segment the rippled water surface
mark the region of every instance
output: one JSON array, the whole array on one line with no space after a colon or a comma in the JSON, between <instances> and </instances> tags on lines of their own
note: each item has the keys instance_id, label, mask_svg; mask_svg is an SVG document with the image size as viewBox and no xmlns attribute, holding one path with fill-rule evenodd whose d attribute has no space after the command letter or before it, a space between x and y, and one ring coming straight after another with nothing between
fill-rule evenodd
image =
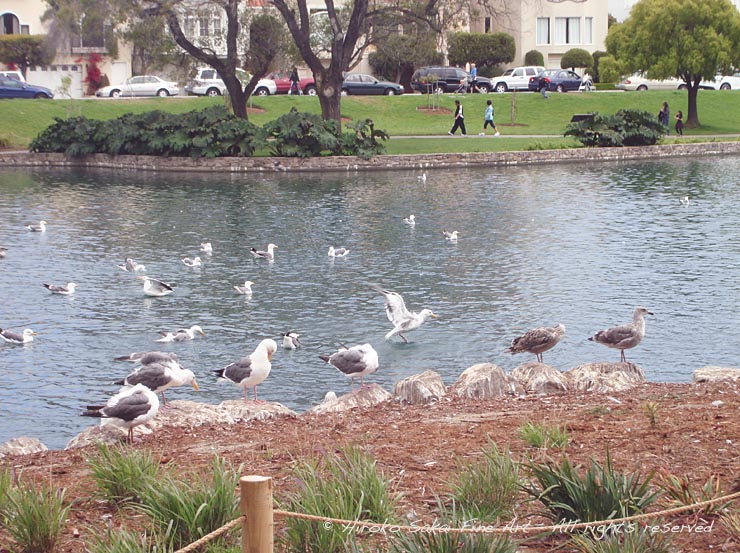
<instances>
[{"instance_id":1,"label":"rippled water surface","mask_svg":"<svg viewBox=\"0 0 740 553\"><path fill-rule=\"evenodd\" d=\"M269 378L258 390L261 397L301 411L319 402L327 391L348 392L349 380L317 358L341 345L369 342L378 350L382 368L368 379L390 389L397 380L426 369L437 370L450 385L461 371L477 362L489 361L510 369L531 357L502 354L512 338L533 326L566 324L567 336L544 360L562 370L587 362L619 359L619 352L585 340L596 330L628 321L635 305L645 305L657 315L648 319L646 340L626 355L656 381L688 381L693 370L707 364L738 366L740 243L738 227L740 158L727 157L632 163L574 164L427 172L426 183L413 171L315 175L164 175L149 173L0 171L0 244L8 248L7 258L0 260L0 327L21 330L29 325L39 336L25 347L0 343L0 442L22 435L34 436L56 449L95 420L79 417L81 405L105 400L118 390L111 382L124 376L132 366L112 361L113 356L155 348L176 351L185 366L195 371L202 391L182 388L168 392L170 398L188 398L210 403L241 397L239 388L216 381L211 372L251 352L260 340L293 329L302 334L305 348L293 352L277 351ZM367 283L376 283L403 294L410 309L431 308L441 316L409 335L410 345L382 340L391 326L384 315L382 298ZM144 297L140 281L115 266L129 256L146 265L148 275L176 284L176 293L164 298ZM158 331L200 324L208 335L183 344L154 344ZM200 241L211 240L215 251L200 270L185 267L179 257L197 255ZM280 246L273 264L251 258L249 247L264 248L270 241ZM40 283L78 283L75 296L50 295ZM255 281L253 298L238 295L231 286L247 280ZM46 233L28 233L23 225L43 219L49 223ZM328 258L329 245L351 248L347 258ZM441 229L460 231L457 245L444 240ZM401 219L414 212L417 226L409 229ZM690 195L688 208L678 199Z\"/></svg>"}]
</instances>

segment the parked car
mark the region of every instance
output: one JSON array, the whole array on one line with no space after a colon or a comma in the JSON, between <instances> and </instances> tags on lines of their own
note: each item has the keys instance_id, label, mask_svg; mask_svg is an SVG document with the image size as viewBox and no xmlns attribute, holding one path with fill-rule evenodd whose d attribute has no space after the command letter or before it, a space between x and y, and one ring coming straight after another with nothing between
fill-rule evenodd
<instances>
[{"instance_id":1,"label":"parked car","mask_svg":"<svg viewBox=\"0 0 740 553\"><path fill-rule=\"evenodd\" d=\"M382 81L371 75L356 73L350 73L345 75L341 90L341 95L398 95L404 93L404 87L398 83L387 81Z\"/></svg>"},{"instance_id":2,"label":"parked car","mask_svg":"<svg viewBox=\"0 0 740 553\"><path fill-rule=\"evenodd\" d=\"M223 95L226 90L226 86L224 82L220 77L215 69L211 68L198 68L192 80L188 82L184 88L185 92L189 95L208 96L216 96ZM277 87L275 81L271 79L260 79L252 94L259 96L265 96L272 95L277 93ZM242 84L246 85L251 78L247 72L237 68L236 75Z\"/></svg>"},{"instance_id":3,"label":"parked car","mask_svg":"<svg viewBox=\"0 0 740 553\"><path fill-rule=\"evenodd\" d=\"M542 88L543 82L548 91L564 92L571 91L577 91L581 85L582 77L573 71L562 69L550 69L539 72L538 76L529 78L528 89L531 91L538 91Z\"/></svg>"},{"instance_id":4,"label":"parked car","mask_svg":"<svg viewBox=\"0 0 740 553\"><path fill-rule=\"evenodd\" d=\"M11 78L25 83L26 81L21 71L15 70L0 70L0 76Z\"/></svg>"},{"instance_id":5,"label":"parked car","mask_svg":"<svg viewBox=\"0 0 740 553\"><path fill-rule=\"evenodd\" d=\"M524 66L507 69L501 76L492 78L493 88L496 92L501 93L507 92L511 90L528 90L529 81L531 77L536 76L541 72L545 70L545 67L539 66Z\"/></svg>"},{"instance_id":6,"label":"parked car","mask_svg":"<svg viewBox=\"0 0 740 553\"><path fill-rule=\"evenodd\" d=\"M267 78L273 80L276 86L276 94L288 94L291 86L290 76L290 72L274 72L267 75ZM300 91L304 94L314 96L317 90L314 79L307 77L299 79L299 85Z\"/></svg>"},{"instance_id":7,"label":"parked car","mask_svg":"<svg viewBox=\"0 0 740 553\"><path fill-rule=\"evenodd\" d=\"M27 84L16 79L4 76L0 76L0 98L38 98L51 99L54 95L50 89L44 87Z\"/></svg>"},{"instance_id":8,"label":"parked car","mask_svg":"<svg viewBox=\"0 0 740 553\"><path fill-rule=\"evenodd\" d=\"M725 90L736 90L740 89L740 73L736 73L731 76L716 75L712 80L701 81L699 85L700 89Z\"/></svg>"},{"instance_id":9,"label":"parked car","mask_svg":"<svg viewBox=\"0 0 740 553\"><path fill-rule=\"evenodd\" d=\"M656 90L665 90L686 89L686 84L678 79L674 78L659 80L647 78L643 73L639 72L624 79L615 85L615 89L633 91Z\"/></svg>"},{"instance_id":10,"label":"parked car","mask_svg":"<svg viewBox=\"0 0 740 553\"><path fill-rule=\"evenodd\" d=\"M178 82L166 81L156 76L144 75L129 78L124 83L103 87L94 93L98 97L106 97L119 98L117 97L154 96L165 97L179 94L179 87Z\"/></svg>"},{"instance_id":11,"label":"parked car","mask_svg":"<svg viewBox=\"0 0 740 553\"><path fill-rule=\"evenodd\" d=\"M462 69L455 67L427 66L416 70L412 76L411 81L411 85L414 90L424 93L434 92L439 93L454 92L463 87L465 91L469 91L470 74ZM479 91L484 93L493 91L492 81L485 77L478 76L476 79L477 86Z\"/></svg>"}]
</instances>

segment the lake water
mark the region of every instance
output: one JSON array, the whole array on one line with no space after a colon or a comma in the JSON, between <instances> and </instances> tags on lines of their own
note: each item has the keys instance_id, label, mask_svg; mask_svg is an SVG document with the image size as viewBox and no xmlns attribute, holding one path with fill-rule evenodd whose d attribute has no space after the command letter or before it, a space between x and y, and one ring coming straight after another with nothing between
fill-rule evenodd
<instances>
[{"instance_id":1,"label":"lake water","mask_svg":"<svg viewBox=\"0 0 740 553\"><path fill-rule=\"evenodd\" d=\"M503 354L511 339L534 326L566 324L566 338L543 358L561 371L593 361L617 361L620 353L586 340L594 331L629 321L637 304L652 309L644 342L626 354L654 381L689 381L693 370L707 364L737 366L740 349L740 233L738 229L740 157L642 162L428 171L425 183L416 171L313 175L172 175L105 171L55 172L20 170L0 172L0 244L8 248L7 258L0 260L0 327L21 330L30 325L39 335L25 347L0 343L0 443L21 435L36 436L53 449L63 447L72 436L97 421L79 416L83 404L102 402L118 390L111 382L126 375L133 365L111 361L115 356L143 350L173 350L197 376L201 392L184 387L168 392L168 397L213 403L241 397L241 389L217 381L211 372L251 352L260 340L294 329L302 335L304 349L276 352L270 377L257 389L260 397L302 411L320 402L327 391L349 392L349 380L317 358L344 345L369 342L379 351L381 369L366 380L391 389L396 381L429 368L438 371L449 385L471 364L491 361L509 370L534 356ZM384 314L382 297L368 287L371 282L403 294L410 309L432 308L441 317L408 334L410 344L382 340L391 326ZM176 293L160 299L143 296L141 282L116 267L128 256L146 265L148 275L176 284ZM186 343L156 344L157 332L193 325L200 324L208 335ZM179 258L197 255L200 241L211 240L214 252L201 269L187 268ZM279 246L274 263L253 259L248 248L263 249L271 241ZM62 283L77 282L75 296L51 295L40 283ZM231 286L249 280L256 282L251 299L237 294ZM29 233L23 225L43 219L49 223L46 233ZM329 245L351 248L347 258L328 258ZM459 243L446 242L441 230L459 230ZM414 212L418 225L410 229L401 219ZM687 208L678 201L686 194L692 198Z\"/></svg>"}]
</instances>

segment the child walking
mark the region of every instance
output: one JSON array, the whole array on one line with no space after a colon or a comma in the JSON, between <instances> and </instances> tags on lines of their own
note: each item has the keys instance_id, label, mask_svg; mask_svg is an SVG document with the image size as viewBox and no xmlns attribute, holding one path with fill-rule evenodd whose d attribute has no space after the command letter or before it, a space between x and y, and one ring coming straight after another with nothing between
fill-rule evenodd
<instances>
[{"instance_id":1,"label":"child walking","mask_svg":"<svg viewBox=\"0 0 740 553\"><path fill-rule=\"evenodd\" d=\"M490 125L495 132L494 136L501 136L494 122L494 110L491 100L487 100L487 104L485 109L483 131L478 135L485 136L485 129Z\"/></svg>"},{"instance_id":2,"label":"child walking","mask_svg":"<svg viewBox=\"0 0 740 553\"><path fill-rule=\"evenodd\" d=\"M682 111L679 110L675 116L676 121L675 125L675 129L678 135L681 136L683 135L683 116Z\"/></svg>"}]
</instances>

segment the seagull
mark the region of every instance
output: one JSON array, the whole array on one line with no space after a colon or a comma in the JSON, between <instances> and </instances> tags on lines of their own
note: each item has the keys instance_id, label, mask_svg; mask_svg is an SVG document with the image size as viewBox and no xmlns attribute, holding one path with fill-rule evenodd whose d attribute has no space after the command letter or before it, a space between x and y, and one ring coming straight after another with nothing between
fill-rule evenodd
<instances>
[{"instance_id":1,"label":"seagull","mask_svg":"<svg viewBox=\"0 0 740 553\"><path fill-rule=\"evenodd\" d=\"M162 337L154 341L160 343L177 342L193 340L195 337L196 332L205 337L205 333L199 325L193 325L188 329L179 329L174 332L159 332Z\"/></svg>"},{"instance_id":2,"label":"seagull","mask_svg":"<svg viewBox=\"0 0 740 553\"><path fill-rule=\"evenodd\" d=\"M200 257L197 256L193 258L187 257L181 258L182 262L189 267L195 268L197 267L201 267L202 265L202 261Z\"/></svg>"},{"instance_id":3,"label":"seagull","mask_svg":"<svg viewBox=\"0 0 740 553\"><path fill-rule=\"evenodd\" d=\"M248 281L245 281L243 286L241 286L235 285L234 288L239 294L250 295L251 297L252 293L252 288L251 288L255 283L252 281L246 280Z\"/></svg>"},{"instance_id":4,"label":"seagull","mask_svg":"<svg viewBox=\"0 0 740 553\"><path fill-rule=\"evenodd\" d=\"M207 255L212 255L213 251L212 244L209 242L202 242L200 245L200 251L206 254Z\"/></svg>"},{"instance_id":5,"label":"seagull","mask_svg":"<svg viewBox=\"0 0 740 553\"><path fill-rule=\"evenodd\" d=\"M645 336L645 315L651 315L655 314L644 307L638 307L634 310L632 322L624 325L614 327L596 332L593 336L587 339L614 349L620 349L621 355L620 359L622 363L626 361L624 350L637 346Z\"/></svg>"},{"instance_id":6,"label":"seagull","mask_svg":"<svg viewBox=\"0 0 740 553\"><path fill-rule=\"evenodd\" d=\"M253 246L249 252L256 258L263 258L269 260L274 260L274 249L278 249L278 246L270 242L267 247L267 251L256 250Z\"/></svg>"},{"instance_id":7,"label":"seagull","mask_svg":"<svg viewBox=\"0 0 740 553\"><path fill-rule=\"evenodd\" d=\"M25 226L25 228L32 232L45 232L47 223L43 220L42 220L36 225L30 224Z\"/></svg>"},{"instance_id":8,"label":"seagull","mask_svg":"<svg viewBox=\"0 0 740 553\"><path fill-rule=\"evenodd\" d=\"M41 284L51 292L55 294L66 295L70 295L74 294L77 284L73 282L71 282L66 285L54 285L45 283Z\"/></svg>"},{"instance_id":9,"label":"seagull","mask_svg":"<svg viewBox=\"0 0 740 553\"><path fill-rule=\"evenodd\" d=\"M297 349L301 347L301 343L299 339L299 334L293 331L289 331L283 334L282 345L284 349Z\"/></svg>"},{"instance_id":10,"label":"seagull","mask_svg":"<svg viewBox=\"0 0 740 553\"><path fill-rule=\"evenodd\" d=\"M689 196L685 196L680 199L680 203L685 206L689 206L690 202Z\"/></svg>"},{"instance_id":11,"label":"seagull","mask_svg":"<svg viewBox=\"0 0 740 553\"><path fill-rule=\"evenodd\" d=\"M132 272L145 271L146 269L144 265L138 263L131 258L126 258L123 265L116 265L121 269L128 272Z\"/></svg>"},{"instance_id":12,"label":"seagull","mask_svg":"<svg viewBox=\"0 0 740 553\"><path fill-rule=\"evenodd\" d=\"M5 258L6 256L7 248L5 247L0 246L0 258Z\"/></svg>"},{"instance_id":13,"label":"seagull","mask_svg":"<svg viewBox=\"0 0 740 553\"><path fill-rule=\"evenodd\" d=\"M414 214L410 214L409 216L403 219L403 222L408 225L413 227L416 223Z\"/></svg>"},{"instance_id":14,"label":"seagull","mask_svg":"<svg viewBox=\"0 0 740 553\"><path fill-rule=\"evenodd\" d=\"M368 343L354 346L350 348L342 348L331 356L321 355L320 358L337 369L351 379L351 386L353 392L354 390L354 379L360 377L360 390L364 387L363 380L363 376L375 372L379 365L378 356L377 351Z\"/></svg>"},{"instance_id":15,"label":"seagull","mask_svg":"<svg viewBox=\"0 0 740 553\"><path fill-rule=\"evenodd\" d=\"M425 172L423 173L417 177L421 182L425 183L427 179L427 176Z\"/></svg>"},{"instance_id":16,"label":"seagull","mask_svg":"<svg viewBox=\"0 0 740 553\"><path fill-rule=\"evenodd\" d=\"M134 352L127 355L115 357L114 361L129 361L138 362L142 365L145 365L157 362L163 362L169 360L178 361L178 357L175 353L169 352L152 351L150 352Z\"/></svg>"},{"instance_id":17,"label":"seagull","mask_svg":"<svg viewBox=\"0 0 740 553\"><path fill-rule=\"evenodd\" d=\"M450 232L446 230L441 231L446 239L452 242L457 242L458 238L458 231L454 231Z\"/></svg>"},{"instance_id":18,"label":"seagull","mask_svg":"<svg viewBox=\"0 0 740 553\"><path fill-rule=\"evenodd\" d=\"M230 364L224 368L212 371L220 378L218 380L229 381L244 389L244 401L248 403L247 390L250 386L253 390L254 396L254 401L257 402L256 386L260 384L266 379L270 372L271 366L271 358L277 349L277 345L275 341L271 339L263 339L253 353L235 362Z\"/></svg>"},{"instance_id":19,"label":"seagull","mask_svg":"<svg viewBox=\"0 0 740 553\"><path fill-rule=\"evenodd\" d=\"M141 276L136 278L138 278L144 281L143 291L146 295L158 297L164 296L173 293L174 289L171 285L147 276Z\"/></svg>"},{"instance_id":20,"label":"seagull","mask_svg":"<svg viewBox=\"0 0 740 553\"><path fill-rule=\"evenodd\" d=\"M438 318L430 309L424 309L418 313L411 312L406 308L405 303L401 295L395 292L388 291L376 286L371 286L385 297L385 308L388 319L395 327L384 336L386 340L390 339L392 336L397 335L403 339L404 343L409 343L403 333L414 330L423 324L428 317Z\"/></svg>"},{"instance_id":21,"label":"seagull","mask_svg":"<svg viewBox=\"0 0 740 553\"><path fill-rule=\"evenodd\" d=\"M6 342L14 344L23 344L28 343L33 341L33 336L36 336L36 332L29 328L26 328L22 333L14 332L10 330L0 328L0 335Z\"/></svg>"},{"instance_id":22,"label":"seagull","mask_svg":"<svg viewBox=\"0 0 740 553\"><path fill-rule=\"evenodd\" d=\"M554 347L563 337L565 333L565 327L562 323L554 327L541 327L533 329L514 339L511 343L511 347L506 350L507 353L514 354L524 352L535 354L538 362L543 363L542 353Z\"/></svg>"},{"instance_id":23,"label":"seagull","mask_svg":"<svg viewBox=\"0 0 740 553\"><path fill-rule=\"evenodd\" d=\"M328 252L328 256L333 257L343 257L347 255L350 251L351 250L341 247L336 249L332 246L330 246Z\"/></svg>"},{"instance_id":24,"label":"seagull","mask_svg":"<svg viewBox=\"0 0 740 553\"><path fill-rule=\"evenodd\" d=\"M158 412L160 404L156 394L142 384L138 384L132 387L123 389L117 394L110 398L105 405L99 406L91 405L80 415L84 416L110 418L113 423L128 429L127 440L133 444L133 428L152 420Z\"/></svg>"},{"instance_id":25,"label":"seagull","mask_svg":"<svg viewBox=\"0 0 740 553\"><path fill-rule=\"evenodd\" d=\"M157 360L150 360L147 364L140 360L141 366L137 368L123 379L115 382L113 384L124 386L135 386L141 384L156 393L162 393L162 406L167 404L164 392L167 388L189 384L198 392L199 388L193 372L181 366L177 360L170 357Z\"/></svg>"}]
</instances>

